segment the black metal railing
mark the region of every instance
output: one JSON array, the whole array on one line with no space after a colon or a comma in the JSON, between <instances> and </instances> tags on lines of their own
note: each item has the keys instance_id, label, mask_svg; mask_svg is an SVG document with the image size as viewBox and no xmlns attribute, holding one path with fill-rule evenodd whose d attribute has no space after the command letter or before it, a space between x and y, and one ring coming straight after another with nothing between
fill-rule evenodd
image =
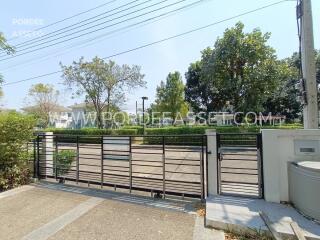
<instances>
[{"instance_id":1,"label":"black metal railing","mask_svg":"<svg viewBox=\"0 0 320 240\"><path fill-rule=\"evenodd\" d=\"M230 195L245 196L261 198L263 197L262 155L262 149L261 134L254 133L236 134L227 133L225 134L218 134L217 138L218 158L218 181L219 183L218 190L220 194Z\"/></svg>"},{"instance_id":2,"label":"black metal railing","mask_svg":"<svg viewBox=\"0 0 320 240\"><path fill-rule=\"evenodd\" d=\"M189 197L194 197L204 199L206 192L206 172L205 165L206 159L207 143L205 135L174 135L152 136L147 135L125 136L103 136L47 135L41 134L37 136L35 145L36 153L36 173L39 178L54 178L61 181L65 180L74 182L100 185L102 187L107 186L115 188L124 188L129 190L148 191L154 194L162 195L164 198L167 194Z\"/></svg>"}]
</instances>

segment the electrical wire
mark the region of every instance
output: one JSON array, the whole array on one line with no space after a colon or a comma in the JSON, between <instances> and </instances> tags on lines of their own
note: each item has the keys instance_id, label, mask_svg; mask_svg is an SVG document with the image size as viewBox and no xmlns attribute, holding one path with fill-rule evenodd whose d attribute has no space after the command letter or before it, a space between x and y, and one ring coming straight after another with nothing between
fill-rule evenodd
<instances>
[{"instance_id":1,"label":"electrical wire","mask_svg":"<svg viewBox=\"0 0 320 240\"><path fill-rule=\"evenodd\" d=\"M34 32L38 32L36 31L42 30L55 25L60 23L71 19L79 16L92 11L105 6L110 4L118 0L112 0L110 1L105 3L97 6L93 8L87 10L76 14L71 16L57 21L42 27L32 30L31 33ZM26 33L19 36L14 37L7 40L7 41L11 41L18 38L22 37L30 33Z\"/></svg>"},{"instance_id":2,"label":"electrical wire","mask_svg":"<svg viewBox=\"0 0 320 240\"><path fill-rule=\"evenodd\" d=\"M159 15L128 26L108 32L98 36L96 36L90 39L85 40L75 44L71 44L62 48L62 49L58 50L58 52L62 52L61 54L57 54L57 50L56 50L48 56L48 54L44 55L45 56L40 57L41 61L36 61L36 63L40 63L50 58L60 56L65 54L76 49L78 49L95 44L96 43L114 36L114 33L120 32L123 33L130 31L132 29L136 29L137 27L141 27L158 21L184 10L186 10L208 0L202 0L195 2L174 10ZM29 59L21 63L15 64L6 68L0 70L2 72L10 70L8 69L13 69L18 67L22 65L33 65L34 63L29 64L31 63L29 62L35 62L35 60L39 60L39 57Z\"/></svg>"},{"instance_id":3,"label":"electrical wire","mask_svg":"<svg viewBox=\"0 0 320 240\"><path fill-rule=\"evenodd\" d=\"M51 47L62 43L67 42L74 39L88 35L105 29L134 19L138 18L163 9L176 5L183 2L188 1L186 0L180 0L176 2L150 11L121 21L113 24L96 29L89 32L78 35L52 44L22 53L9 57L0 59L0 62L10 59L14 58L30 53ZM56 39L42 43L32 47L32 48L37 46L42 45L46 43L50 43L51 42L65 37L61 37ZM69 35L72 35L76 33L84 31L82 30L81 30L71 34ZM91 27L88 28L84 30L87 30L93 28ZM165 1L169 1L167 0L162 0ZM98 24L96 25L100 25L102 24Z\"/></svg>"},{"instance_id":4,"label":"electrical wire","mask_svg":"<svg viewBox=\"0 0 320 240\"><path fill-rule=\"evenodd\" d=\"M111 58L125 54L139 50L144 48L164 42L172 39L187 35L214 26L243 16L260 11L264 9L269 8L273 6L278 5L284 2L288 2L287 0L283 0L277 2L260 7L253 10L247 11L237 15L218 21L209 24L178 34L156 41L146 44L137 47L113 54L103 58L101 59L107 59ZM48 76L64 72L61 70L41 75L28 78L13 82L1 84L4 86L12 85L32 80L40 78L46 76Z\"/></svg>"},{"instance_id":5,"label":"electrical wire","mask_svg":"<svg viewBox=\"0 0 320 240\"><path fill-rule=\"evenodd\" d=\"M36 38L20 43L14 46L16 49L20 46L24 46L23 47L51 38L73 30L90 24L115 15L119 13L121 13L136 7L144 4L154 0L148 0L130 7L129 8L128 6L140 0L135 0L123 5L92 17L81 21L62 28L46 34ZM96 18L119 9L123 8L124 7L128 7L128 8L119 11L114 13L95 20L78 26L80 24ZM76 26L78 27L76 27L72 28L70 27ZM138 11L143 10L142 8ZM124 16L128 15L126 14L127 15L122 15ZM128 13L131 14L133 13ZM65 30L67 31L62 31Z\"/></svg>"}]
</instances>

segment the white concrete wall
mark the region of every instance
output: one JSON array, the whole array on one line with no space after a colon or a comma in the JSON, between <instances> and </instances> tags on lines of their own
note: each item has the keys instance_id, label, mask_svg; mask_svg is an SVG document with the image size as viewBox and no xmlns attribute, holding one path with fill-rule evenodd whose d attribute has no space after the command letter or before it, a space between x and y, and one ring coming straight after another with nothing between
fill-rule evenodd
<instances>
[{"instance_id":1,"label":"white concrete wall","mask_svg":"<svg viewBox=\"0 0 320 240\"><path fill-rule=\"evenodd\" d=\"M288 172L287 169L287 163L294 161L296 162L301 161L320 161L320 157L319 154L315 156L309 155L295 155L294 142L296 140L320 140L320 130L271 130L267 130L262 130L263 156L264 189L265 199L266 201L275 202L289 202Z\"/></svg>"}]
</instances>

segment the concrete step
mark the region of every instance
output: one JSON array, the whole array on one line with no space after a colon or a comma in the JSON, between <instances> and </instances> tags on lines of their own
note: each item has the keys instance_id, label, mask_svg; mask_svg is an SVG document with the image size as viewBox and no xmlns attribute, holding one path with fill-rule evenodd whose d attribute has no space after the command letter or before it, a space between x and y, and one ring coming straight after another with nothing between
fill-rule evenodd
<instances>
[{"instance_id":1,"label":"concrete step","mask_svg":"<svg viewBox=\"0 0 320 240\"><path fill-rule=\"evenodd\" d=\"M260 199L254 199L225 196L212 196L207 199L206 210L206 225L214 228L227 231L230 230L239 233L247 232L251 233L262 232L268 233L267 227L259 215L259 211L262 211L266 213L275 228L282 236L286 238L295 236L290 224L293 221L297 222L300 227L303 231L307 239L320 240L320 225L313 221L309 220L300 214L291 206L282 204L270 203Z\"/></svg>"}]
</instances>

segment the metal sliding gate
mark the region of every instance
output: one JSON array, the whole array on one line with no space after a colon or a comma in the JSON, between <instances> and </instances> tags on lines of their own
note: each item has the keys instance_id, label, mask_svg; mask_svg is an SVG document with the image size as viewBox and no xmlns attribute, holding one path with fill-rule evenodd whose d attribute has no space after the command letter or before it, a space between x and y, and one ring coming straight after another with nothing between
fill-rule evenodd
<instances>
[{"instance_id":1,"label":"metal sliding gate","mask_svg":"<svg viewBox=\"0 0 320 240\"><path fill-rule=\"evenodd\" d=\"M73 181L77 183L96 184L102 187L107 186L115 189L120 188L128 189L130 193L134 190L150 192L159 196L174 195L199 198L204 199L206 189L205 185L206 179L206 136L202 135L156 136L85 136L63 135L38 135L36 143L37 154L35 156L36 173L39 178L53 178L60 180Z\"/></svg>"},{"instance_id":2,"label":"metal sliding gate","mask_svg":"<svg viewBox=\"0 0 320 240\"><path fill-rule=\"evenodd\" d=\"M235 134L217 134L218 160L218 182L219 187L218 192L223 195L246 196L245 197L263 198L263 189L262 162L262 141L261 134Z\"/></svg>"}]
</instances>

